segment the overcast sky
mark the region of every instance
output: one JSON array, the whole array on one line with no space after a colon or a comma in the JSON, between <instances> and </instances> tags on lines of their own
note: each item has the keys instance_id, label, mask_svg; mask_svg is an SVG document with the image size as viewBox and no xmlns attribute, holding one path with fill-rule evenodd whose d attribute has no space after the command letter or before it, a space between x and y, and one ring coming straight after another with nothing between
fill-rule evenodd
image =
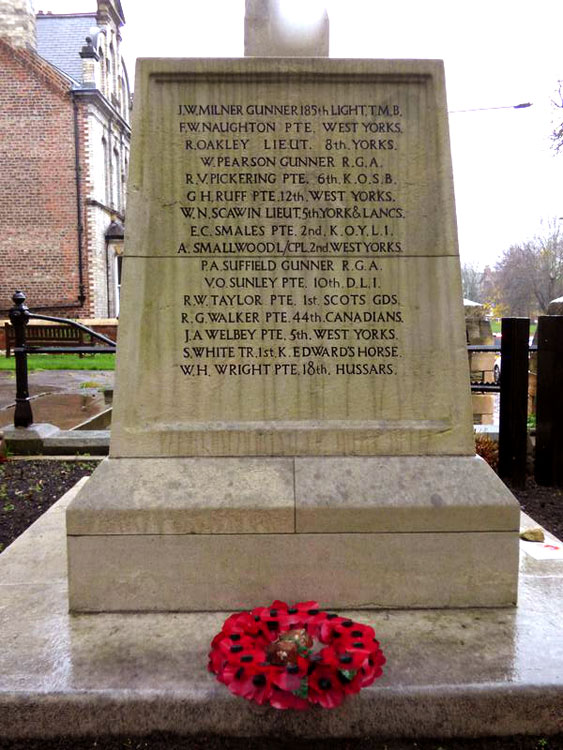
<instances>
[{"instance_id":1,"label":"overcast sky","mask_svg":"<svg viewBox=\"0 0 563 750\"><path fill-rule=\"evenodd\" d=\"M558 80L563 78L563 0L537 0L531 3L518 0L399 0L385 3L375 0L326 0L330 18L330 57L415 58L437 58L445 61L460 248L462 261L480 265L492 264L509 245L528 239L543 230L542 222L563 216L563 155L556 157L548 139L558 114L550 102L555 96ZM132 80L135 57L242 56L244 0L135 0L121 0L127 24L123 29L123 53ZM34 0L35 11L71 12L96 9L96 0ZM523 102L533 102L532 108L455 112L461 110L511 106ZM299 0L298 5L305 8L319 0Z\"/></svg>"}]
</instances>

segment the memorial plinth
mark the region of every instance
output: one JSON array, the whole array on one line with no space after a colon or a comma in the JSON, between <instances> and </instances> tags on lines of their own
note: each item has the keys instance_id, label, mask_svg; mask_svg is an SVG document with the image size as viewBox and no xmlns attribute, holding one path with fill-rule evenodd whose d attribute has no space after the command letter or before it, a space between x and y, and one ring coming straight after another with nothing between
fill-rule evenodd
<instances>
[{"instance_id":1,"label":"memorial plinth","mask_svg":"<svg viewBox=\"0 0 563 750\"><path fill-rule=\"evenodd\" d=\"M331 607L511 605L516 599L518 504L486 464L474 456L469 383L442 63L434 61L364 61L307 59L240 59L232 60L143 60L137 72L115 396L110 455L68 509L70 604L74 611L219 609L253 606L271 597L292 600L318 598Z\"/></svg>"}]
</instances>

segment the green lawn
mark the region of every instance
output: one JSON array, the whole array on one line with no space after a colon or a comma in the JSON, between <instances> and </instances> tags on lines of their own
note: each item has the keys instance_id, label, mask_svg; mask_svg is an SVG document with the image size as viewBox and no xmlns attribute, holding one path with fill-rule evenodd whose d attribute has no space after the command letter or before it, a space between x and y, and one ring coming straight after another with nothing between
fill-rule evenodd
<instances>
[{"instance_id":1,"label":"green lawn","mask_svg":"<svg viewBox=\"0 0 563 750\"><path fill-rule=\"evenodd\" d=\"M501 332L501 319L491 319L491 326L493 334L497 333L500 334ZM535 334L537 327L537 323L530 323L530 336L533 336Z\"/></svg>"},{"instance_id":2,"label":"green lawn","mask_svg":"<svg viewBox=\"0 0 563 750\"><path fill-rule=\"evenodd\" d=\"M27 357L28 371L45 370L114 370L115 366L115 355L111 354L105 354L85 355L81 358L76 354L60 354L55 355L47 354L34 354ZM0 370L15 370L15 358L12 356L8 358L0 356Z\"/></svg>"}]
</instances>

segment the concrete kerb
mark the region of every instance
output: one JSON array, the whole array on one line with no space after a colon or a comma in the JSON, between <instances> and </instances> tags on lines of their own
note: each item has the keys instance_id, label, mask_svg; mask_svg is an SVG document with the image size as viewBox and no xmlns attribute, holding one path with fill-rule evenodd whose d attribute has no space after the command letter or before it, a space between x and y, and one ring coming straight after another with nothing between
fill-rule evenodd
<instances>
[{"instance_id":1,"label":"concrete kerb","mask_svg":"<svg viewBox=\"0 0 563 750\"><path fill-rule=\"evenodd\" d=\"M37 418L35 403L49 406L38 411L44 415L28 428L15 428L11 425L15 395L15 381L11 372L0 371L0 437L4 439L7 449L14 455L72 455L76 453L89 453L93 455L108 455L110 434L109 427L113 389L114 371L69 370L42 370L30 373L30 389L35 417ZM75 406L55 405L48 399L90 395L102 389L105 407L101 413L94 414L85 420L85 413ZM73 429L62 429L49 422L56 422L62 408L68 408L70 415L76 410L76 422L66 420L66 424ZM96 388L83 388L95 381Z\"/></svg>"},{"instance_id":2,"label":"concrete kerb","mask_svg":"<svg viewBox=\"0 0 563 750\"><path fill-rule=\"evenodd\" d=\"M51 425L40 425L44 427L53 427L52 431L44 435L34 432L28 434L23 428L5 427L0 433L0 439L2 435L11 454L18 455L42 454L61 455L69 455L81 453L89 453L93 455L109 455L110 430L89 430L85 429L61 430ZM475 433L485 433L494 440L498 440L498 426L475 426ZM41 426L39 425L32 425L32 429Z\"/></svg>"},{"instance_id":3,"label":"concrete kerb","mask_svg":"<svg viewBox=\"0 0 563 750\"><path fill-rule=\"evenodd\" d=\"M42 737L146 733L164 731L187 735L319 737L427 737L553 734L563 731L563 643L559 635L563 616L563 560L534 560L522 550L519 607L513 609L395 610L347 613L353 618L374 625L387 658L384 677L334 711L313 710L299 714L258 707L233 696L206 671L208 646L227 613L110 614L69 616L67 600L65 532L65 508L78 489L74 487L0 556L0 591L4 605L0 610L0 627L7 647L0 655L0 737Z\"/></svg>"},{"instance_id":4,"label":"concrete kerb","mask_svg":"<svg viewBox=\"0 0 563 750\"><path fill-rule=\"evenodd\" d=\"M54 425L44 424L34 424L27 428L16 428L12 426L3 428L3 439L9 453L13 455L65 455L80 454L105 455L109 454L110 430L61 430Z\"/></svg>"}]
</instances>

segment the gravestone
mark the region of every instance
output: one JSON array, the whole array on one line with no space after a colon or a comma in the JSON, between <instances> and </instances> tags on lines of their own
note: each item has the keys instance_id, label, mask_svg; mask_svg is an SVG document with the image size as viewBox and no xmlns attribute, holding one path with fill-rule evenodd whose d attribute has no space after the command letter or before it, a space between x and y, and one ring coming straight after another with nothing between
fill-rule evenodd
<instances>
[{"instance_id":1,"label":"gravestone","mask_svg":"<svg viewBox=\"0 0 563 750\"><path fill-rule=\"evenodd\" d=\"M490 321L486 316L483 305L464 298L464 308L466 331L466 340L468 345L486 346L495 344ZM471 351L469 355L470 382L485 383L494 383L494 368L497 352L479 352ZM494 424L494 395L485 393L472 393L473 424Z\"/></svg>"},{"instance_id":2,"label":"gravestone","mask_svg":"<svg viewBox=\"0 0 563 750\"><path fill-rule=\"evenodd\" d=\"M514 498L484 462L474 455L468 371L442 63L434 61L399 61L251 58L230 60L143 60L138 63L111 452L70 506L67 515L70 605L73 611L204 610L249 607L277 598L295 601L314 598L331 607L440 607L512 605L516 600L519 508Z\"/></svg>"}]
</instances>

